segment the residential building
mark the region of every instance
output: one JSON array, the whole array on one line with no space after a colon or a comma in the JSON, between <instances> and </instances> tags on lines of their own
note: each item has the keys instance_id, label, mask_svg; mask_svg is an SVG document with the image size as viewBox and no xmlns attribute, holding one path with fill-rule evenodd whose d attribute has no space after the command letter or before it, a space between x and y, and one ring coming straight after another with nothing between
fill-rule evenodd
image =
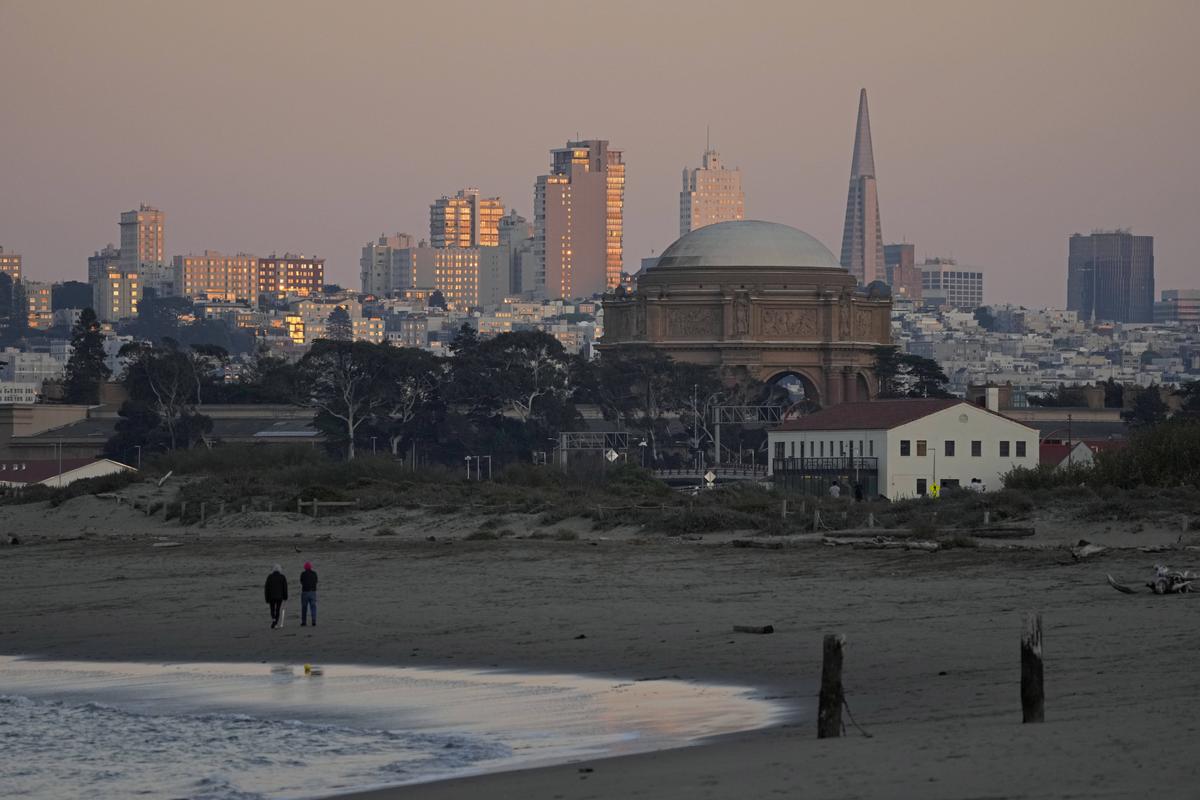
<instances>
[{"instance_id":1,"label":"residential building","mask_svg":"<svg viewBox=\"0 0 1200 800\"><path fill-rule=\"evenodd\" d=\"M258 294L305 297L321 294L325 284L324 269L326 259L286 253L282 257L273 253L269 256L258 258Z\"/></svg>"},{"instance_id":2,"label":"residential building","mask_svg":"<svg viewBox=\"0 0 1200 800\"><path fill-rule=\"evenodd\" d=\"M403 252L414 247L414 240L412 236L404 233L397 233L391 236L381 235L376 242L365 245L362 249L360 261L361 292L382 297L403 289L410 288L411 272L411 255Z\"/></svg>"},{"instance_id":3,"label":"residential building","mask_svg":"<svg viewBox=\"0 0 1200 800\"><path fill-rule=\"evenodd\" d=\"M1200 325L1200 290L1162 290L1161 301L1154 304L1154 322L1160 324L1174 322L1184 325Z\"/></svg>"},{"instance_id":4,"label":"residential building","mask_svg":"<svg viewBox=\"0 0 1200 800\"><path fill-rule=\"evenodd\" d=\"M866 90L861 90L846 210L840 263L857 279L861 286L885 277L885 262Z\"/></svg>"},{"instance_id":5,"label":"residential building","mask_svg":"<svg viewBox=\"0 0 1200 800\"><path fill-rule=\"evenodd\" d=\"M468 248L499 245L499 221L504 215L504 206L499 198L481 198L479 189L472 187L457 192L453 197L443 196L430 205L430 245L435 248L450 247Z\"/></svg>"},{"instance_id":6,"label":"residential building","mask_svg":"<svg viewBox=\"0 0 1200 800\"><path fill-rule=\"evenodd\" d=\"M768 433L770 472L777 485L811 494L826 495L831 484L838 483L845 497L859 484L867 497L882 496L894 500L931 494L935 484L940 490L956 487L990 491L1002 488L1002 476L1016 467L1036 467L1039 461L1038 431L989 409L958 400L930 398L843 403L788 421Z\"/></svg>"},{"instance_id":7,"label":"residential building","mask_svg":"<svg viewBox=\"0 0 1200 800\"><path fill-rule=\"evenodd\" d=\"M507 215L501 218L498 226L499 244L507 256L509 280L508 292L516 295L531 290L536 272L536 262L534 254L534 226L514 210Z\"/></svg>"},{"instance_id":8,"label":"residential building","mask_svg":"<svg viewBox=\"0 0 1200 800\"><path fill-rule=\"evenodd\" d=\"M523 284L523 289L551 299L586 297L601 293L619 284L623 257L623 214L625 170L621 151L610 149L607 140L568 141L567 147L553 150L550 174L538 176L535 187L535 227L534 250L537 266L532 286Z\"/></svg>"},{"instance_id":9,"label":"residential building","mask_svg":"<svg viewBox=\"0 0 1200 800\"><path fill-rule=\"evenodd\" d=\"M123 273L137 273L143 286L154 289L161 295L173 294L172 278L165 253L165 214L160 210L142 203L138 209L120 214L120 268Z\"/></svg>"},{"instance_id":10,"label":"residential building","mask_svg":"<svg viewBox=\"0 0 1200 800\"><path fill-rule=\"evenodd\" d=\"M46 330L53 326L52 287L50 283L29 281L21 281L26 301L28 328L35 330Z\"/></svg>"},{"instance_id":11,"label":"residential building","mask_svg":"<svg viewBox=\"0 0 1200 800\"><path fill-rule=\"evenodd\" d=\"M1067 309L1079 312L1081 318L1089 322L1152 322L1154 312L1154 265L1152 236L1135 236L1128 230L1094 231L1089 235L1073 234L1069 239Z\"/></svg>"},{"instance_id":12,"label":"residential building","mask_svg":"<svg viewBox=\"0 0 1200 800\"><path fill-rule=\"evenodd\" d=\"M68 458L69 459L53 458L36 460L0 460L0 487L23 488L39 484L56 488L68 485L78 480L100 477L118 473L135 471L133 467L108 459Z\"/></svg>"},{"instance_id":13,"label":"residential building","mask_svg":"<svg viewBox=\"0 0 1200 800\"><path fill-rule=\"evenodd\" d=\"M718 152L709 148L703 154L701 167L683 170L680 198L680 236L709 224L744 219L744 194L741 187L741 176L739 168L729 169L722 166Z\"/></svg>"},{"instance_id":14,"label":"residential building","mask_svg":"<svg viewBox=\"0 0 1200 800\"><path fill-rule=\"evenodd\" d=\"M0 247L0 272L8 275L14 282L20 280L22 276L22 255L14 253L6 253L1 245Z\"/></svg>"},{"instance_id":15,"label":"residential building","mask_svg":"<svg viewBox=\"0 0 1200 800\"><path fill-rule=\"evenodd\" d=\"M138 306L142 295L142 283L138 272L119 269L110 269L103 279L93 284L94 299L93 308L99 320L103 322L114 322L136 318Z\"/></svg>"},{"instance_id":16,"label":"residential building","mask_svg":"<svg viewBox=\"0 0 1200 800\"><path fill-rule=\"evenodd\" d=\"M383 318L364 316L362 304L354 299L328 299L322 298L300 301L294 311L286 315L285 320L288 338L296 345L310 345L318 339L326 338L328 319L331 313L338 307L344 308L350 317L353 339L381 343L384 339L385 324Z\"/></svg>"},{"instance_id":17,"label":"residential building","mask_svg":"<svg viewBox=\"0 0 1200 800\"><path fill-rule=\"evenodd\" d=\"M48 352L22 350L10 347L0 350L0 381L19 384L30 383L40 386L46 379L57 379L62 377L67 359Z\"/></svg>"},{"instance_id":18,"label":"residential building","mask_svg":"<svg viewBox=\"0 0 1200 800\"><path fill-rule=\"evenodd\" d=\"M229 302L250 301L257 299L259 287L259 270L257 257L246 254L228 256L214 250L205 250L202 255L175 256L173 261L174 284L179 294L193 300L208 300Z\"/></svg>"},{"instance_id":19,"label":"residential building","mask_svg":"<svg viewBox=\"0 0 1200 800\"><path fill-rule=\"evenodd\" d=\"M984 305L983 271L977 269L958 265L954 259L945 258L926 259L920 267L922 283L921 295L924 306L938 308L949 308L970 311Z\"/></svg>"},{"instance_id":20,"label":"residential building","mask_svg":"<svg viewBox=\"0 0 1200 800\"><path fill-rule=\"evenodd\" d=\"M470 305L488 309L501 305L510 294L511 279L509 251L504 247L480 247L478 251L476 302Z\"/></svg>"},{"instance_id":21,"label":"residential building","mask_svg":"<svg viewBox=\"0 0 1200 800\"><path fill-rule=\"evenodd\" d=\"M433 287L441 292L448 305L455 308L464 309L479 306L480 258L481 248L443 247L441 248L424 248L423 257L433 257ZM486 248L495 251L500 248Z\"/></svg>"},{"instance_id":22,"label":"residential building","mask_svg":"<svg viewBox=\"0 0 1200 800\"><path fill-rule=\"evenodd\" d=\"M894 299L907 299L919 302L922 298L922 273L915 263L915 248L913 244L900 243L884 245L884 254L886 281L891 288Z\"/></svg>"},{"instance_id":23,"label":"residential building","mask_svg":"<svg viewBox=\"0 0 1200 800\"><path fill-rule=\"evenodd\" d=\"M119 271L121 251L110 243L104 249L96 251L92 256L88 257L88 283L93 286L106 278L110 271Z\"/></svg>"}]
</instances>

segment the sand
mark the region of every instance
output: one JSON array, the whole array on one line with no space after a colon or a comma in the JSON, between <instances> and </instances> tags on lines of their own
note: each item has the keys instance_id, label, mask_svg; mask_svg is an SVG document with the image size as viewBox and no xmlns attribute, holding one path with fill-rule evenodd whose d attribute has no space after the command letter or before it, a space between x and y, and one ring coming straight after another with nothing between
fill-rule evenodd
<instances>
[{"instance_id":1,"label":"sand","mask_svg":"<svg viewBox=\"0 0 1200 800\"><path fill-rule=\"evenodd\" d=\"M648 679L665 676L750 685L798 707L792 724L672 751L386 790L378 798L613 798L899 797L952 798L1137 797L1165 788L1187 797L1200 792L1200 682L1197 596L1123 596L1105 585L1105 572L1140 582L1155 561L1200 567L1200 551L1113 551L1080 563L1047 543L1076 537L1073 529L1022 550L877 551L807 544L776 550L738 549L722 544L733 532L679 540L627 530L593 535L584 523L557 524L581 535L577 540L465 541L479 520L381 512L313 522L290 515L231 514L203 530L146 518L110 501L82 497L57 509L29 506L0 508L0 539L15 532L24 543L0 549L0 652L62 658L164 661L279 661L518 668ZM260 586L270 564L279 560L294 577L305 559L314 561L321 575L321 627L269 631ZM838 631L848 638L845 677L849 705L870 739L851 726L843 739L817 741L813 717L822 635ZM1023 614L1032 609L1044 614L1047 723L1020 723L1018 646ZM1165 530L1122 536L1110 531L1106 543L1132 545L1176 539ZM774 635L733 634L734 625L775 625ZM533 531L533 521L512 517L505 525L521 535Z\"/></svg>"}]
</instances>

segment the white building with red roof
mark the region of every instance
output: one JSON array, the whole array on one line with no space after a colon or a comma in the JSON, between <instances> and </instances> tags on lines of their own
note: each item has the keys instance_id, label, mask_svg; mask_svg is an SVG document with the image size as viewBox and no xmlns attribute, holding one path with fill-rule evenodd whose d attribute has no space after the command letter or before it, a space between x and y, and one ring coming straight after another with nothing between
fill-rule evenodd
<instances>
[{"instance_id":1,"label":"white building with red roof","mask_svg":"<svg viewBox=\"0 0 1200 800\"><path fill-rule=\"evenodd\" d=\"M770 472L777 485L810 494L826 494L835 482L841 497L886 497L893 500L931 494L937 489L959 487L987 491L1002 488L1002 475L1017 467L1036 467L1039 461L1038 430L986 408L958 399L917 398L843 403L786 422L768 433Z\"/></svg>"}]
</instances>

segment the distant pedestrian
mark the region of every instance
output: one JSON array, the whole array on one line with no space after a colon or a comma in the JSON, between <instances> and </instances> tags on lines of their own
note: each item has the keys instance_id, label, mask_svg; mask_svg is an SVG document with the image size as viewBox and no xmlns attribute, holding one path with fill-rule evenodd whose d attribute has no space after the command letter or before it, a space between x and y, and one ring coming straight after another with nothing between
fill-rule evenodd
<instances>
[{"instance_id":1,"label":"distant pedestrian","mask_svg":"<svg viewBox=\"0 0 1200 800\"><path fill-rule=\"evenodd\" d=\"M862 502L864 499L864 495L863 488L861 483L855 483L853 489L853 494L855 502Z\"/></svg>"},{"instance_id":2,"label":"distant pedestrian","mask_svg":"<svg viewBox=\"0 0 1200 800\"><path fill-rule=\"evenodd\" d=\"M283 626L283 607L288 597L288 589L287 582L280 565L276 564L267 578L264 586L265 599L269 606L272 621L270 626L272 629Z\"/></svg>"},{"instance_id":3,"label":"distant pedestrian","mask_svg":"<svg viewBox=\"0 0 1200 800\"><path fill-rule=\"evenodd\" d=\"M829 491L829 496L833 498L839 498L841 493L840 485L835 481L833 481L830 486Z\"/></svg>"},{"instance_id":4,"label":"distant pedestrian","mask_svg":"<svg viewBox=\"0 0 1200 800\"><path fill-rule=\"evenodd\" d=\"M317 593L318 575L313 569L311 562L305 562L303 571L300 577L301 591L301 626L306 626L309 613L311 611L312 627L317 626Z\"/></svg>"}]
</instances>

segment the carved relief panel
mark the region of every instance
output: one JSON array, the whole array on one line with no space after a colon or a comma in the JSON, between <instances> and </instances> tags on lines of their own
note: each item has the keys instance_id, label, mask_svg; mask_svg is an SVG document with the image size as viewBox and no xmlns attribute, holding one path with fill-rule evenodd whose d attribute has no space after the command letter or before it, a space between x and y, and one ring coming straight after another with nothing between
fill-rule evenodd
<instances>
[{"instance_id":1,"label":"carved relief panel","mask_svg":"<svg viewBox=\"0 0 1200 800\"><path fill-rule=\"evenodd\" d=\"M760 311L760 329L762 338L771 340L790 339L812 339L817 337L819 328L819 313L818 309L776 308L765 307Z\"/></svg>"},{"instance_id":2,"label":"carved relief panel","mask_svg":"<svg viewBox=\"0 0 1200 800\"><path fill-rule=\"evenodd\" d=\"M719 339L722 328L722 308L710 306L684 306L667 309L667 338L672 339Z\"/></svg>"}]
</instances>

